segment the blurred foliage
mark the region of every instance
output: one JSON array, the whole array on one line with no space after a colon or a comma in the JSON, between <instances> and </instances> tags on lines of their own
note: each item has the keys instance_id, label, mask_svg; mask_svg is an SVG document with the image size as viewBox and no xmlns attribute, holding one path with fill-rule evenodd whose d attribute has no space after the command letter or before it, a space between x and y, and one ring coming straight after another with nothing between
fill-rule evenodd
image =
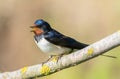
<instances>
[{"instance_id":1,"label":"blurred foliage","mask_svg":"<svg viewBox=\"0 0 120 79\"><path fill-rule=\"evenodd\" d=\"M30 1L22 0L0 0L1 1L0 6L0 57L0 71L12 71L20 68L24 66L27 66L37 64L47 59L48 55L47 55L43 53L39 49L35 44L33 40L33 35L34 34L30 33L30 29L29 26L33 25L33 22L37 19L41 18L47 21L51 24L52 27L66 35L68 35L82 42L84 42L90 44L95 42L115 32L120 29L120 1L118 0L65 0L28 0ZM107 54L112 55L117 57L117 59L108 58L106 57L100 56L91 60L74 67L66 69L51 75L44 77L40 78L43 79L95 79L119 79L120 77L120 51L120 47L118 47L106 53Z\"/></svg>"}]
</instances>

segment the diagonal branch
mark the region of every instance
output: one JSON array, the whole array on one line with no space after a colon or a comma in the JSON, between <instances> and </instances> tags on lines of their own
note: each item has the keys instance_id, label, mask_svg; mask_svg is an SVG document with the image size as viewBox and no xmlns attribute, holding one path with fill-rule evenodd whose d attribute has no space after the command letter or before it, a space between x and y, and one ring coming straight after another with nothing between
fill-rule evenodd
<instances>
[{"instance_id":1,"label":"diagonal branch","mask_svg":"<svg viewBox=\"0 0 120 79\"><path fill-rule=\"evenodd\" d=\"M54 61L50 61L44 64L45 65L40 64L32 66L24 67L18 70L11 72L5 72L0 74L0 79L25 79L39 77L48 75L56 72L69 67L79 64L88 60L95 57L100 55L120 45L120 31L119 31L115 33L91 45L81 50L79 50L68 55L66 55L62 57L57 61L59 62Z\"/></svg>"}]
</instances>

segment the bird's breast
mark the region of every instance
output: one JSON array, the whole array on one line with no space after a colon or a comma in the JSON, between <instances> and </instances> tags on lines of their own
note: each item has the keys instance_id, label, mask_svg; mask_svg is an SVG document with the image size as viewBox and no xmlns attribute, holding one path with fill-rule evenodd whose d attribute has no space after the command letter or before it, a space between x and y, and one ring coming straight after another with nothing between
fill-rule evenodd
<instances>
[{"instance_id":1,"label":"bird's breast","mask_svg":"<svg viewBox=\"0 0 120 79\"><path fill-rule=\"evenodd\" d=\"M49 42L44 38L41 38L39 42L36 42L37 46L44 52L50 55L58 55L66 53L68 53L73 49L68 48L55 45Z\"/></svg>"}]
</instances>

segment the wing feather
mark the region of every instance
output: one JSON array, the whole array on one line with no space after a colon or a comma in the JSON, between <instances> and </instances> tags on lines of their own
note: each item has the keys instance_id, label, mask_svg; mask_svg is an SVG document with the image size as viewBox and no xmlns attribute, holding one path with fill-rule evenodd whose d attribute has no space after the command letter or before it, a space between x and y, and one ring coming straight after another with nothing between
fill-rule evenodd
<instances>
[{"instance_id":1,"label":"wing feather","mask_svg":"<svg viewBox=\"0 0 120 79\"><path fill-rule=\"evenodd\" d=\"M81 49L89 45L82 43L81 43L70 37L63 35L60 33L54 30L51 31L46 34L45 35L45 39L54 44L60 46L67 47L73 49Z\"/></svg>"}]
</instances>

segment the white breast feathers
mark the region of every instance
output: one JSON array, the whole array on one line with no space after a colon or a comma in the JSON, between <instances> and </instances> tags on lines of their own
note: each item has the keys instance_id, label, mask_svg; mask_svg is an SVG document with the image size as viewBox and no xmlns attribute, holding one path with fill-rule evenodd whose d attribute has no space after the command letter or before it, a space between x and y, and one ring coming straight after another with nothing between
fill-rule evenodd
<instances>
[{"instance_id":1,"label":"white breast feathers","mask_svg":"<svg viewBox=\"0 0 120 79\"><path fill-rule=\"evenodd\" d=\"M72 49L65 47L58 46L53 44L49 42L43 37L43 39L42 37L38 43L36 41L37 46L44 52L50 55L58 55L66 53L69 53Z\"/></svg>"}]
</instances>

